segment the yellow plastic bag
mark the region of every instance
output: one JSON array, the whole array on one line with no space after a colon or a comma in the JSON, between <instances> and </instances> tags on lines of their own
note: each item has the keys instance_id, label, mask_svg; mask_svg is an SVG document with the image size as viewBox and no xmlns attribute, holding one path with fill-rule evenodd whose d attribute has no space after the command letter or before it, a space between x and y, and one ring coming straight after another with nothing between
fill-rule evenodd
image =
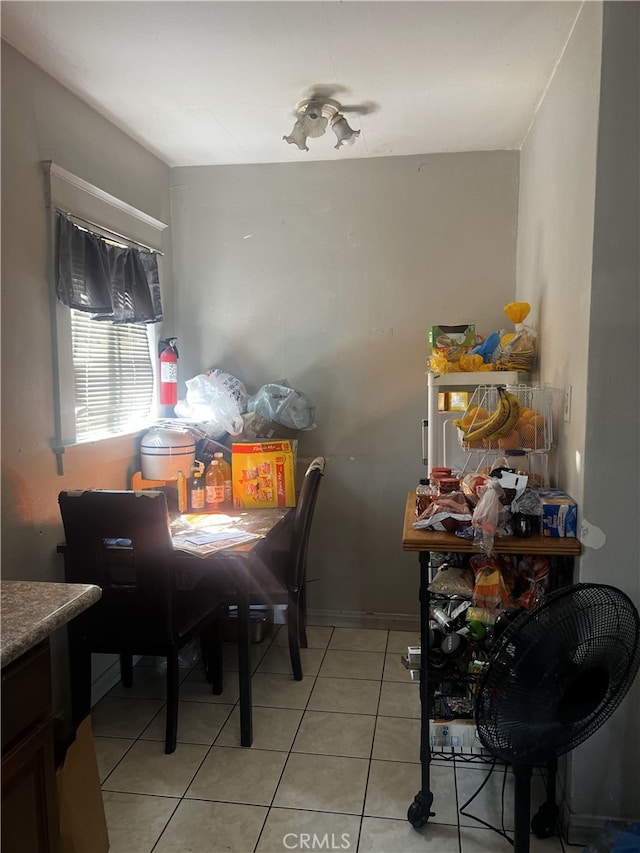
<instances>
[{"instance_id":1,"label":"yellow plastic bag","mask_svg":"<svg viewBox=\"0 0 640 853\"><path fill-rule=\"evenodd\" d=\"M523 322L528 315L531 309L529 303L523 302L512 302L503 307L503 309L509 320L510 320L516 325Z\"/></svg>"},{"instance_id":2,"label":"yellow plastic bag","mask_svg":"<svg viewBox=\"0 0 640 853\"><path fill-rule=\"evenodd\" d=\"M460 356L459 362L460 370L464 372L475 372L480 370L485 362L480 354L464 354Z\"/></svg>"}]
</instances>

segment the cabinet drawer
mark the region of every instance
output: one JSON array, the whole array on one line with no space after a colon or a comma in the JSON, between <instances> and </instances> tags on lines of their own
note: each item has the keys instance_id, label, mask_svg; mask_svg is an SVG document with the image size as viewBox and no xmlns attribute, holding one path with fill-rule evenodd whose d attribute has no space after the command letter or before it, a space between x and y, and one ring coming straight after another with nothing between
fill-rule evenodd
<instances>
[{"instance_id":1,"label":"cabinet drawer","mask_svg":"<svg viewBox=\"0 0 640 853\"><path fill-rule=\"evenodd\" d=\"M51 679L49 641L47 640L29 651L2 671L2 707L1 740L3 754L21 734L40 722L50 714L51 704Z\"/></svg>"}]
</instances>

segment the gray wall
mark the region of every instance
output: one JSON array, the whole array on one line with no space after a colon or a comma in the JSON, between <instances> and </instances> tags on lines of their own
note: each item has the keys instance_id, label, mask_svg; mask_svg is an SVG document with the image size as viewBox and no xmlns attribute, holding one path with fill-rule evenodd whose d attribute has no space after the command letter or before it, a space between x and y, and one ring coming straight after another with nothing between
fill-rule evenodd
<instances>
[{"instance_id":1,"label":"gray wall","mask_svg":"<svg viewBox=\"0 0 640 853\"><path fill-rule=\"evenodd\" d=\"M171 174L177 333L181 339L181 371L184 379L212 366L226 369L244 382L251 394L264 383L284 378L311 396L317 408L317 429L301 436L299 452L303 460L320 453L328 457L311 546L309 600L311 610L415 615L418 609L416 555L402 554L400 543L405 497L421 475L420 419L426 415L427 328L430 324L473 322L484 335L505 324L502 306L514 297L518 183L518 152L489 152L322 163L173 169Z\"/></svg>"},{"instance_id":2,"label":"gray wall","mask_svg":"<svg viewBox=\"0 0 640 853\"><path fill-rule=\"evenodd\" d=\"M589 327L588 380L585 450L584 515L592 528L588 538L595 546L586 549L581 564L581 581L605 581L621 588L640 606L640 429L640 321L639 208L640 186L639 161L640 142L640 5L636 3L606 3L604 7L602 59L590 322ZM640 681L638 677L623 705L607 725L573 756L571 800L575 811L585 814L613 814L640 819L640 774L637 767L640 754ZM623 471L623 507L602 488L613 472ZM600 780L596 785L590 772L597 760ZM612 339L622 341L620 348L611 347Z\"/></svg>"},{"instance_id":3,"label":"gray wall","mask_svg":"<svg viewBox=\"0 0 640 853\"><path fill-rule=\"evenodd\" d=\"M624 590L638 606L640 595L638 416L639 412L638 289L638 3L613 3L603 4L585 3L571 39L522 150L518 246L518 296L538 305L541 336L541 381L561 391L567 383L573 385L572 422L557 421L559 482L579 501L583 550L575 580L610 583ZM586 827L601 828L607 816L638 819L640 815L637 757L640 753L639 682L612 718L590 740L571 753L567 762L567 820L573 834ZM619 499L612 499L611 472L623 472Z\"/></svg>"},{"instance_id":4,"label":"gray wall","mask_svg":"<svg viewBox=\"0 0 640 853\"><path fill-rule=\"evenodd\" d=\"M4 579L63 581L62 559L54 550L63 537L57 500L60 489L90 487L127 488L127 474L136 450L134 441L104 442L76 454L68 454L66 475L58 477L55 456L51 449L54 427L51 327L48 277L47 226L41 160L47 159L160 220L169 221L169 168L3 42L2 49L2 571ZM165 279L164 292L170 305L170 283Z\"/></svg>"}]
</instances>

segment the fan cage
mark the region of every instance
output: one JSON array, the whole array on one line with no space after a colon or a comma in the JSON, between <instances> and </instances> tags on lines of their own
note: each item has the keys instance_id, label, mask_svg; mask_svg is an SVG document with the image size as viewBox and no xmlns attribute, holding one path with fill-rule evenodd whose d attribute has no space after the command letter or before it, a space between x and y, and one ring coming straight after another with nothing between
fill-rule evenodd
<instances>
[{"instance_id":1,"label":"fan cage","mask_svg":"<svg viewBox=\"0 0 640 853\"><path fill-rule=\"evenodd\" d=\"M629 689L640 664L640 618L632 602L623 592L607 585L580 584L549 594L539 607L518 617L506 630L490 657L489 665L480 682L475 705L475 719L480 741L495 756L513 765L542 765L571 750L591 736L615 710Z\"/></svg>"}]
</instances>

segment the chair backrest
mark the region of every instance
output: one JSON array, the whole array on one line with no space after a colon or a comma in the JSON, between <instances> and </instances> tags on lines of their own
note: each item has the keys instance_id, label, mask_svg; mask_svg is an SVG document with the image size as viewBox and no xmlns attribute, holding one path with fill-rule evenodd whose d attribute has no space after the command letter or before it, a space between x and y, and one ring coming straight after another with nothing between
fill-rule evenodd
<instances>
[{"instance_id":1,"label":"chair backrest","mask_svg":"<svg viewBox=\"0 0 640 853\"><path fill-rule=\"evenodd\" d=\"M324 457L317 457L312 460L306 471L297 504L293 523L292 550L294 557L294 586L299 589L304 582L308 548L312 522L321 480L324 475L326 461Z\"/></svg>"},{"instance_id":2,"label":"chair backrest","mask_svg":"<svg viewBox=\"0 0 640 853\"><path fill-rule=\"evenodd\" d=\"M101 636L123 640L128 637L137 638L146 632L156 642L170 642L174 631L173 593L176 586L171 564L173 553L165 494L160 492L87 490L60 492L59 502L66 540L64 548L65 574L67 582L96 584L102 588L102 598L88 613L91 618L86 620L92 637L99 642Z\"/></svg>"}]
</instances>

